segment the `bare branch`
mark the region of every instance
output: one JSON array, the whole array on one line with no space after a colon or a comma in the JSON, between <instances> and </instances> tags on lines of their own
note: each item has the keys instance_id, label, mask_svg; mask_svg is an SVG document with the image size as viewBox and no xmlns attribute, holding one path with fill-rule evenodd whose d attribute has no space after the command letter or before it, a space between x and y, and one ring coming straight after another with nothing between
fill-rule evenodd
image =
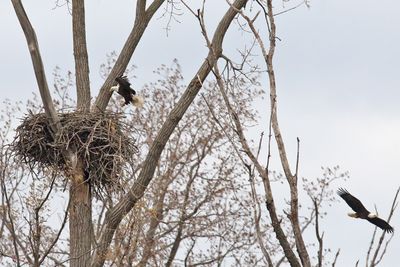
<instances>
[{"instance_id":1,"label":"bare branch","mask_svg":"<svg viewBox=\"0 0 400 267\"><path fill-rule=\"evenodd\" d=\"M376 261L375 266L379 264L382 260L385 254L386 254L387 248L391 241L394 236L393 234L388 238L390 239L386 240L383 250L381 253L381 254L377 260Z\"/></svg>"},{"instance_id":2,"label":"bare branch","mask_svg":"<svg viewBox=\"0 0 400 267\"><path fill-rule=\"evenodd\" d=\"M269 267L272 267L273 265L271 258L263 241L263 237L261 231L260 223L261 215L261 206L259 201L257 197L257 194L254 181L254 173L249 173L249 176L251 188L251 193L253 200L253 213L255 224L257 239L258 242L260 246L262 252L267 262Z\"/></svg>"},{"instance_id":3,"label":"bare branch","mask_svg":"<svg viewBox=\"0 0 400 267\"><path fill-rule=\"evenodd\" d=\"M268 72L270 93L271 109L271 122L280 157L281 164L290 188L290 193L291 197L290 202L291 209L290 218L296 243L297 250L303 265L307 267L311 266L311 264L308 253L301 232L298 215L298 201L297 180L296 176L292 174L286 152L282 136L278 122L277 113L277 101L276 84L273 64L273 60L276 43L276 29L273 12L272 0L267 0L267 9L266 20L269 26L269 51L266 50L263 41L255 28L252 20L241 12L240 15L247 21L250 28L259 44L266 63Z\"/></svg>"},{"instance_id":4,"label":"bare branch","mask_svg":"<svg viewBox=\"0 0 400 267\"><path fill-rule=\"evenodd\" d=\"M70 200L69 200L65 211L64 213L64 217L60 227L55 237L47 249L43 254L40 260L39 261L39 266L42 265L43 262L49 254L58 241L65 226L67 221L69 208L70 206Z\"/></svg>"},{"instance_id":5,"label":"bare branch","mask_svg":"<svg viewBox=\"0 0 400 267\"><path fill-rule=\"evenodd\" d=\"M288 12L298 8L303 5L307 5L305 6L309 7L308 0L305 0L292 7L282 11L274 14L274 16L277 16Z\"/></svg>"},{"instance_id":6,"label":"bare branch","mask_svg":"<svg viewBox=\"0 0 400 267\"><path fill-rule=\"evenodd\" d=\"M99 246L95 251L92 262L92 266L102 266L104 262L106 253L115 231L122 219L134 206L139 199L143 196L144 192L152 178L158 161L166 143L180 120L194 99L201 88L201 84L205 79L211 70L210 61L212 65L218 59L210 52L206 59L190 83L179 101L170 113L166 121L163 125L150 148L140 173L134 184L126 195L111 209L106 214L102 233L100 237ZM222 51L222 42L226 32L229 27L232 20L237 13L235 9L230 8L220 22L215 32L213 40L213 46L215 49L216 55L220 55ZM248 0L236 0L233 5L238 9L242 8ZM101 108L105 108L105 105L108 101L108 97L104 103L104 99L99 102ZM107 86L104 90L109 91ZM110 76L112 77L113 70Z\"/></svg>"},{"instance_id":7,"label":"bare branch","mask_svg":"<svg viewBox=\"0 0 400 267\"><path fill-rule=\"evenodd\" d=\"M369 260L372 250L374 246L375 238L376 238L377 230L379 228L375 227L371 239L368 249L366 257L366 267L368 267Z\"/></svg>"},{"instance_id":8,"label":"bare branch","mask_svg":"<svg viewBox=\"0 0 400 267\"><path fill-rule=\"evenodd\" d=\"M52 180L50 184L50 187L45 196L38 206L34 208L34 219L35 227L29 227L33 229L32 230L31 238L33 239L32 252L34 260L34 266L40 267L40 248L42 232L42 228L40 224L40 214L39 214L44 205L47 201L48 200L53 189L54 184L56 176L54 175Z\"/></svg>"},{"instance_id":9,"label":"bare branch","mask_svg":"<svg viewBox=\"0 0 400 267\"><path fill-rule=\"evenodd\" d=\"M340 253L340 249L338 249L335 255L334 260L332 264L332 267L335 267L336 263Z\"/></svg>"},{"instance_id":10,"label":"bare branch","mask_svg":"<svg viewBox=\"0 0 400 267\"><path fill-rule=\"evenodd\" d=\"M34 69L37 82L42 100L46 114L47 118L51 121L51 127L54 134L60 127L60 122L54 107L47 83L43 64L35 32L30 22L22 4L20 0L12 0L12 3L17 16L26 38Z\"/></svg>"},{"instance_id":11,"label":"bare branch","mask_svg":"<svg viewBox=\"0 0 400 267\"><path fill-rule=\"evenodd\" d=\"M136 18L140 17L141 15L142 17L146 10L146 0L139 0L137 1L136 10Z\"/></svg>"},{"instance_id":12,"label":"bare branch","mask_svg":"<svg viewBox=\"0 0 400 267\"><path fill-rule=\"evenodd\" d=\"M267 204L267 208L269 212L274 230L278 240L282 247L285 255L288 259L292 266L301 266L292 250L280 224L280 221L276 213L271 187L269 179L268 174L258 161L255 155L252 153L245 136L242 125L237 114L232 107L228 98L226 92L217 64L215 62L213 72L217 80L218 87L222 95L226 106L231 116L236 128L236 132L238 135L241 144L244 151L253 163L263 180L264 188L266 194ZM213 45L208 48L212 49Z\"/></svg>"},{"instance_id":13,"label":"bare branch","mask_svg":"<svg viewBox=\"0 0 400 267\"><path fill-rule=\"evenodd\" d=\"M299 163L300 155L300 140L297 136L297 151L296 162L295 175L294 175L297 182L298 178Z\"/></svg>"},{"instance_id":14,"label":"bare branch","mask_svg":"<svg viewBox=\"0 0 400 267\"><path fill-rule=\"evenodd\" d=\"M90 108L91 95L90 92L89 69L87 48L86 41L85 17L84 0L72 0L72 19L73 37L73 41L75 64L76 85L77 95L77 110L84 112L89 112Z\"/></svg>"},{"instance_id":15,"label":"bare branch","mask_svg":"<svg viewBox=\"0 0 400 267\"><path fill-rule=\"evenodd\" d=\"M164 202L167 190L167 184L165 187L160 189L161 193L158 197L157 201L154 207L153 208L155 214L152 214L150 221L149 228L148 228L144 242L145 242L143 249L143 253L142 258L138 264L137 263L137 267L145 267L148 263L149 258L151 257L151 253L155 242L154 237L158 226L163 216Z\"/></svg>"},{"instance_id":16,"label":"bare branch","mask_svg":"<svg viewBox=\"0 0 400 267\"><path fill-rule=\"evenodd\" d=\"M137 9L134 25L129 35L127 40L124 45L113 67L106 80L100 89L100 91L92 111L104 111L108 103L111 96L110 88L115 82L115 78L123 73L127 67L130 60L147 26L154 14L158 9L166 0L154 0L144 13L146 2L145 0L141 0L137 2L136 11Z\"/></svg>"},{"instance_id":17,"label":"bare branch","mask_svg":"<svg viewBox=\"0 0 400 267\"><path fill-rule=\"evenodd\" d=\"M280 156L280 160L289 185L291 198L290 202L291 210L289 218L291 222L298 252L303 265L309 267L311 265L308 253L302 236L298 218L298 202L297 181L296 177L291 172L284 144L280 130L277 117L277 108L276 101L277 97L276 92L276 87L275 76L273 68L273 58L275 49L276 33L276 28L273 13L272 0L267 0L267 10L265 15L269 31L269 51L267 52L260 36L255 28L252 20L241 12L238 13L248 22L250 28L259 44L267 66L269 80L271 107L271 122L273 131L275 135L275 139L277 143ZM266 11L262 5L264 12Z\"/></svg>"},{"instance_id":18,"label":"bare branch","mask_svg":"<svg viewBox=\"0 0 400 267\"><path fill-rule=\"evenodd\" d=\"M379 253L386 233L387 232L383 231L381 236L379 240L373 256L370 262L370 265L368 266L372 267L376 266L379 262L380 260L377 259L382 259L385 252L386 252L386 248L388 245L388 243L385 244L384 251L383 251L381 256L378 258ZM394 213L398 203L397 204L397 199L399 195L400 191L400 187L399 187L396 192L395 196L393 200L389 215L387 221L389 223Z\"/></svg>"},{"instance_id":19,"label":"bare branch","mask_svg":"<svg viewBox=\"0 0 400 267\"><path fill-rule=\"evenodd\" d=\"M318 250L318 267L322 267L323 259L323 233L322 235L320 234L319 225L319 208L316 199L312 199L314 205L315 213L315 232L317 240L319 245Z\"/></svg>"},{"instance_id":20,"label":"bare branch","mask_svg":"<svg viewBox=\"0 0 400 267\"><path fill-rule=\"evenodd\" d=\"M11 213L11 205L10 201L4 181L4 179L1 179L1 188L2 192L5 197L6 203L8 208L7 209L7 213L9 222L9 226L12 239L15 256L17 266L21 266L20 263L20 259L18 249L18 244L17 246L18 240L16 239L18 239L15 228L13 216Z\"/></svg>"}]
</instances>

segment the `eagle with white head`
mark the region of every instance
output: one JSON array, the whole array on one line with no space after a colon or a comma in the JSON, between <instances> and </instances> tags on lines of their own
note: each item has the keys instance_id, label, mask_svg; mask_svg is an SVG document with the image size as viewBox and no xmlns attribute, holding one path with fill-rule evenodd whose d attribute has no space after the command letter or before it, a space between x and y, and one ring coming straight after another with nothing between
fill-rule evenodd
<instances>
[{"instance_id":1,"label":"eagle with white head","mask_svg":"<svg viewBox=\"0 0 400 267\"><path fill-rule=\"evenodd\" d=\"M345 200L347 204L351 207L354 212L350 213L348 213L348 216L355 218L366 219L366 220L380 228L386 232L392 233L394 231L393 227L389 225L386 221L380 218L375 214L368 211L361 202L360 200L353 196L346 190L342 188L339 188L337 192L340 197Z\"/></svg>"},{"instance_id":2,"label":"eagle with white head","mask_svg":"<svg viewBox=\"0 0 400 267\"><path fill-rule=\"evenodd\" d=\"M115 92L122 96L124 98L124 102L121 103L121 106L124 106L130 104L130 103L135 106L140 108L143 107L144 101L143 97L139 96L136 95L136 91L130 87L130 83L126 76L120 76L115 79L117 83L117 85L111 87L110 90L111 92Z\"/></svg>"}]
</instances>

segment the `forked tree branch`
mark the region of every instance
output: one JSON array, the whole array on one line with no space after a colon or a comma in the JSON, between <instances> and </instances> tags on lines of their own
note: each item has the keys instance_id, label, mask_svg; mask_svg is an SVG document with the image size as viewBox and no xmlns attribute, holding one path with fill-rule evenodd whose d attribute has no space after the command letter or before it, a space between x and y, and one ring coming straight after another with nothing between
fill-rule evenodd
<instances>
[{"instance_id":1,"label":"forked tree branch","mask_svg":"<svg viewBox=\"0 0 400 267\"><path fill-rule=\"evenodd\" d=\"M253 201L252 203L253 207L253 215L255 224L256 234L257 241L263 254L266 261L267 261L268 267L272 267L273 265L270 255L263 240L260 223L262 212L260 202L257 197L256 187L254 181L255 177L254 173L250 172L249 173L249 177L251 189L251 194Z\"/></svg>"},{"instance_id":2,"label":"forked tree branch","mask_svg":"<svg viewBox=\"0 0 400 267\"><path fill-rule=\"evenodd\" d=\"M86 41L85 15L84 0L72 0L72 17L73 39L73 44L75 64L76 87L77 93L77 110L84 112L90 112L90 102L91 98L89 76L89 72L88 55Z\"/></svg>"},{"instance_id":3,"label":"forked tree branch","mask_svg":"<svg viewBox=\"0 0 400 267\"><path fill-rule=\"evenodd\" d=\"M366 257L366 267L368 267L368 265L371 253L374 246L375 238L376 238L377 230L379 228L375 227L371 239L368 249Z\"/></svg>"},{"instance_id":4,"label":"forked tree branch","mask_svg":"<svg viewBox=\"0 0 400 267\"><path fill-rule=\"evenodd\" d=\"M231 115L235 126L235 129L238 135L243 150L253 163L257 171L262 178L264 189L266 196L266 203L267 207L271 220L271 224L273 228L277 238L284 252L285 256L288 260L292 267L293 266L299 267L301 266L289 243L287 238L281 226L280 220L277 214L272 193L272 190L268 174L265 168L262 167L257 158L251 151L250 147L244 134L244 130L240 121L238 115L233 109L226 94L226 90L224 87L221 76L218 69L218 65L214 64L214 74L216 75L217 83L224 100L225 104Z\"/></svg>"},{"instance_id":5,"label":"forked tree branch","mask_svg":"<svg viewBox=\"0 0 400 267\"><path fill-rule=\"evenodd\" d=\"M21 266L23 262L24 256L29 265L33 265L33 261L31 257L30 258L31 254L26 244L20 238L20 236L17 232L20 227L19 226L18 219L16 218L17 214L12 210L14 196L20 197L17 189L22 182L24 177L23 172L19 175L14 177L10 180L15 183L12 183L10 188L7 187L6 182L6 177L10 176L9 170L14 166L10 164L12 155L8 148L5 148L4 153L0 153L1 158L0 165L0 175L1 199L2 211L0 212L1 216L2 226L1 232L3 232L5 227L6 227L11 237L12 247L10 250L14 250L15 255L9 255L5 254L0 251L0 253L7 257L11 257L16 262L17 266ZM19 248L22 252L20 256ZM2 143L3 149L4 147L4 143ZM15 218L17 221L14 221Z\"/></svg>"},{"instance_id":6,"label":"forked tree branch","mask_svg":"<svg viewBox=\"0 0 400 267\"><path fill-rule=\"evenodd\" d=\"M61 225L57 233L54 238L51 242L47 249L42 253L41 258L39 261L39 265L42 265L44 260L46 259L58 241L65 226L67 221L69 208L71 200L69 200L66 208L64 213L64 217L61 223Z\"/></svg>"},{"instance_id":7,"label":"forked tree branch","mask_svg":"<svg viewBox=\"0 0 400 267\"><path fill-rule=\"evenodd\" d=\"M324 233L320 234L319 223L319 209L318 204L316 199L312 198L312 201L314 205L315 213L315 232L317 240L319 245L318 246L318 267L322 267L323 261L323 239Z\"/></svg>"},{"instance_id":8,"label":"forked tree branch","mask_svg":"<svg viewBox=\"0 0 400 267\"><path fill-rule=\"evenodd\" d=\"M40 266L40 257L44 258L40 255L41 237L43 233L42 232L42 228L40 224L40 212L44 205L48 200L53 189L56 176L54 175L50 184L49 189L46 194L45 196L40 202L38 206L34 208L34 225L33 227L31 221L30 223L31 235L32 251L34 263L32 264L35 266Z\"/></svg>"},{"instance_id":9,"label":"forked tree branch","mask_svg":"<svg viewBox=\"0 0 400 267\"><path fill-rule=\"evenodd\" d=\"M235 126L235 130L239 138L243 150L253 163L262 178L267 201L266 202L268 211L271 217L271 223L277 238L284 252L285 256L288 260L291 266L301 266L289 243L281 226L280 221L277 215L267 170L261 166L256 156L252 153L247 141L238 115L232 107L228 98L226 90L216 61L213 66L213 72L217 81L218 87L219 88L225 104L227 108ZM213 45L209 41L205 28L202 12L199 12L198 17L203 34L211 53L215 53ZM241 10L236 9L236 11L243 15ZM271 260L266 257L266 261Z\"/></svg>"},{"instance_id":10,"label":"forked tree branch","mask_svg":"<svg viewBox=\"0 0 400 267\"><path fill-rule=\"evenodd\" d=\"M159 190L161 194L157 198L157 203L153 206L154 214L151 215L149 226L144 238L143 247L142 257L136 267L146 267L150 258L151 258L154 247L155 239L156 232L159 225L163 218L164 214L163 215L164 209L164 203L167 191L167 187Z\"/></svg>"},{"instance_id":11,"label":"forked tree branch","mask_svg":"<svg viewBox=\"0 0 400 267\"><path fill-rule=\"evenodd\" d=\"M7 193L7 189L5 184L4 179L1 179L1 185L2 195L4 196L6 205L7 205L7 210L3 213L7 213L9 223L8 224L9 231L12 238L13 247L15 255L15 259L18 266L20 266L20 258L18 250L18 236L17 236L15 227L12 213L11 212L11 205L10 199ZM6 215L4 215L4 221L6 221Z\"/></svg>"},{"instance_id":12,"label":"forked tree branch","mask_svg":"<svg viewBox=\"0 0 400 267\"><path fill-rule=\"evenodd\" d=\"M276 83L273 64L273 60L276 44L276 28L273 11L272 0L266 0L267 7L266 11L260 2L258 2L266 13L265 16L269 32L269 49L267 51L260 35L254 26L254 20L252 20L241 12L240 13L247 22L261 49L268 71L270 93L271 109L271 123L278 149L282 166L283 169L290 188L290 205L291 209L289 218L291 222L297 250L303 266L310 267L311 265L310 259L301 232L298 213L298 202L297 179L297 166L295 175L292 174L287 156L285 147L279 125L277 115L277 102Z\"/></svg>"},{"instance_id":13,"label":"forked tree branch","mask_svg":"<svg viewBox=\"0 0 400 267\"><path fill-rule=\"evenodd\" d=\"M298 201L297 180L297 176L293 175L290 168L282 136L278 122L277 113L277 106L276 104L277 100L275 76L273 66L273 59L276 43L276 29L273 12L272 0L267 0L267 14L269 21L270 28L269 41L270 46L266 60L270 85L271 115L272 123L272 127L278 147L282 166L289 185L291 198L290 201L291 210L290 215L290 219L295 239L297 250L303 266L310 267L311 263L309 257L302 235L299 222L298 213Z\"/></svg>"},{"instance_id":14,"label":"forked tree branch","mask_svg":"<svg viewBox=\"0 0 400 267\"><path fill-rule=\"evenodd\" d=\"M205 202L209 199L210 196L207 192L204 197L193 209L188 215L187 208L190 202L190 198L189 198L192 186L195 180L198 176L198 172L200 165L205 158L206 152L203 150L204 153L200 156L195 164L191 166L190 177L188 182L187 182L184 194L183 204L181 206L179 219L177 225L177 229L167 261L165 264L165 267L173 266L173 261L175 258L178 251L180 245L183 239L183 231L185 227L185 221L193 217L198 211ZM213 189L215 189L216 183Z\"/></svg>"},{"instance_id":15,"label":"forked tree branch","mask_svg":"<svg viewBox=\"0 0 400 267\"><path fill-rule=\"evenodd\" d=\"M42 100L45 111L47 117L50 121L50 125L54 135L60 127L60 122L53 104L45 74L44 68L35 32L32 26L21 2L21 0L11 0L18 19L23 30L26 38L37 82Z\"/></svg>"},{"instance_id":16,"label":"forked tree branch","mask_svg":"<svg viewBox=\"0 0 400 267\"><path fill-rule=\"evenodd\" d=\"M99 95L96 99L95 105L92 108L93 111L98 111L103 112L107 106L111 95L110 88L115 82L115 78L123 73L127 67L132 56L147 26L154 14L165 1L166 0L154 0L146 10L145 8L146 4L146 0L138 0L136 7L136 16L135 20L134 25L114 65L104 83L100 89Z\"/></svg>"},{"instance_id":17,"label":"forked tree branch","mask_svg":"<svg viewBox=\"0 0 400 267\"><path fill-rule=\"evenodd\" d=\"M233 108L228 98L224 84L216 61L215 60L212 70L217 81L217 84L224 101L235 127L235 131L237 134L243 150L253 163L262 178L267 201L266 202L271 219L271 223L277 238L284 252L285 256L292 266L301 266L291 247L282 229L276 210L274 202L269 178L267 170L261 166L256 156L252 152L245 136L243 128L238 115ZM199 11L197 16L206 42L211 54L215 54L214 47L208 38L204 23L203 13ZM243 15L242 11L238 9L236 11ZM268 262L268 257L265 258ZM234 8L236 7L232 6L230 7Z\"/></svg>"},{"instance_id":18,"label":"forked tree branch","mask_svg":"<svg viewBox=\"0 0 400 267\"><path fill-rule=\"evenodd\" d=\"M378 257L380 250L382 246L383 242L386 233L387 232L383 231L378 242L373 256L370 262L369 266L372 267L373 267L379 264L383 257L386 252L386 249L391 239L391 237L386 243L383 250L381 255ZM397 200L400 192L400 187L399 187L396 192L395 196L393 200L389 215L387 221L389 223L396 209L398 204Z\"/></svg>"},{"instance_id":19,"label":"forked tree branch","mask_svg":"<svg viewBox=\"0 0 400 267\"><path fill-rule=\"evenodd\" d=\"M169 114L167 119L158 133L150 148L137 179L126 195L111 209L106 214L99 242L92 259L92 267L98 267L103 266L107 252L113 236L117 228L121 221L143 195L145 190L152 179L162 151L175 128L198 93L204 80L205 80L211 70L211 66L219 59L210 52L207 57L189 84L178 102ZM220 22L215 32L212 43L217 56L220 56L222 52L222 43L225 35L232 21L237 13L236 9L240 9L246 4L247 0L236 0L233 4L235 8L230 7ZM104 109L110 96L97 101L97 108ZM117 69L112 71L108 79L117 73ZM108 92L108 85L101 89ZM151 6L147 9L146 13L150 11ZM118 64L121 65L121 62L114 66L114 70Z\"/></svg>"}]
</instances>

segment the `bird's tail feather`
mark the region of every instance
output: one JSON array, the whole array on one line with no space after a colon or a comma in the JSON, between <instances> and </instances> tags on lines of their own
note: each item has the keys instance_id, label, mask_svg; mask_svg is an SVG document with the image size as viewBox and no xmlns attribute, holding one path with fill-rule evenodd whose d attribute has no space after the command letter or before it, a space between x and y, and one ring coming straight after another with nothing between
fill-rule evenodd
<instances>
[{"instance_id":1,"label":"bird's tail feather","mask_svg":"<svg viewBox=\"0 0 400 267\"><path fill-rule=\"evenodd\" d=\"M140 108L142 108L144 104L144 100L142 96L133 96L132 100L132 104L137 107Z\"/></svg>"},{"instance_id":2,"label":"bird's tail feather","mask_svg":"<svg viewBox=\"0 0 400 267\"><path fill-rule=\"evenodd\" d=\"M353 212L349 212L348 215L350 217L354 218L358 218L358 217L357 213Z\"/></svg>"}]
</instances>

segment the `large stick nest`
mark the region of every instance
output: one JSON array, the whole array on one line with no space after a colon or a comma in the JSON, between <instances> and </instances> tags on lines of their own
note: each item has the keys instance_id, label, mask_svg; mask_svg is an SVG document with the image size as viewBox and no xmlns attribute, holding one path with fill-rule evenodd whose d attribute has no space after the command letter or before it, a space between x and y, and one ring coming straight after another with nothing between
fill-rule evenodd
<instances>
[{"instance_id":1,"label":"large stick nest","mask_svg":"<svg viewBox=\"0 0 400 267\"><path fill-rule=\"evenodd\" d=\"M30 114L23 119L22 123L16 130L16 136L13 145L13 149L18 156L27 164L31 167L35 167L42 171L49 169L61 171L68 175L69 162L66 156L66 151L72 151L77 154L77 159L83 166L86 182L90 182L93 186L94 192L99 196L105 192L112 192L119 188L120 183L119 179L123 172L124 167L132 158L133 154L137 152L137 148L134 143L136 141L129 135L128 126L122 122L122 114L109 112L105 113L90 113L86 114L74 112L59 114L61 129L53 136L48 120L44 114Z\"/></svg>"}]
</instances>

